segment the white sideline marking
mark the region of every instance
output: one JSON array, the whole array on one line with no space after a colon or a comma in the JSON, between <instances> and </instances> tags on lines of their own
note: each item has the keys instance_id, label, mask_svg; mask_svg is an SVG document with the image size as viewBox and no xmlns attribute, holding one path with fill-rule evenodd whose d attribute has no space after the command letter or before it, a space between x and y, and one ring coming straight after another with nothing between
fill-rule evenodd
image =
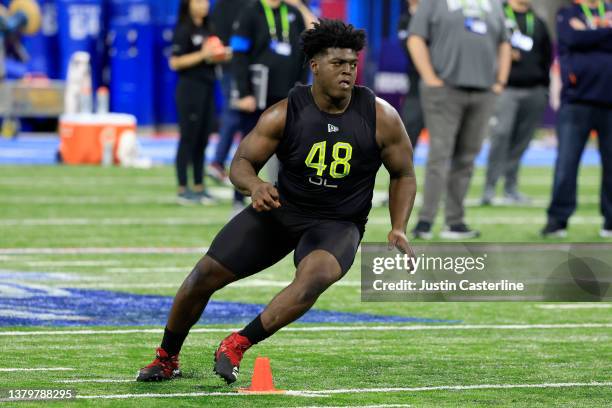
<instances>
[{"instance_id":1,"label":"white sideline marking","mask_svg":"<svg viewBox=\"0 0 612 408\"><path fill-rule=\"evenodd\" d=\"M119 267L107 268L103 271L106 273L145 273L182 273L187 274L193 269L193 265L189 266L181 267L125 267L123 268Z\"/></svg>"},{"instance_id":2,"label":"white sideline marking","mask_svg":"<svg viewBox=\"0 0 612 408\"><path fill-rule=\"evenodd\" d=\"M216 218L209 219L201 218L102 218L98 219L94 218L54 218L40 219L35 218L31 219L0 219L0 226L72 226L95 225L100 226L109 225L113 226L120 225L210 225L224 224L227 220Z\"/></svg>"},{"instance_id":3,"label":"white sideline marking","mask_svg":"<svg viewBox=\"0 0 612 408\"><path fill-rule=\"evenodd\" d=\"M503 225L532 225L537 228L542 226L546 221L546 215L531 217L504 216L496 217L479 217L477 220L469 221L470 225L494 225L498 224ZM602 218L594 216L592 217L576 217L576 219L572 218L572 225L599 225L603 223ZM367 224L380 225L384 225L389 224L389 217L370 217Z\"/></svg>"},{"instance_id":4,"label":"white sideline marking","mask_svg":"<svg viewBox=\"0 0 612 408\"><path fill-rule=\"evenodd\" d=\"M51 368L0 368L0 372L8 372L27 371L69 371L74 370L74 368L62 367L53 367Z\"/></svg>"},{"instance_id":5,"label":"white sideline marking","mask_svg":"<svg viewBox=\"0 0 612 408\"><path fill-rule=\"evenodd\" d=\"M281 332L339 331L337 332L358 331L412 331L435 330L518 330L541 329L570 329L593 328L612 328L612 323L583 323L579 324L541 324L507 325L464 325L458 324L454 325L450 324L427 325L367 326L324 326L292 327L284 328ZM54 336L63 335L87 335L110 334L133 334L162 333L163 329L107 329L99 330L86 329L82 330L69 330L25 331L0 331L0 336L29 336L50 335ZM197 328L191 330L190 333L224 333L239 330L241 328Z\"/></svg>"},{"instance_id":6,"label":"white sideline marking","mask_svg":"<svg viewBox=\"0 0 612 408\"><path fill-rule=\"evenodd\" d=\"M50 267L71 266L76 267L80 267L93 266L97 267L101 266L120 265L122 262L115 260L99 260L83 261L73 260L75 261L68 260L63 261L32 261L24 262L25 265L30 266L39 267L37 266Z\"/></svg>"},{"instance_id":7,"label":"white sideline marking","mask_svg":"<svg viewBox=\"0 0 612 408\"><path fill-rule=\"evenodd\" d=\"M0 248L0 254L7 255L34 255L45 254L49 255L58 254L159 254L163 253L178 254L184 254L203 253L207 251L208 247L94 247L50 248Z\"/></svg>"},{"instance_id":8,"label":"white sideline marking","mask_svg":"<svg viewBox=\"0 0 612 408\"><path fill-rule=\"evenodd\" d=\"M121 289L152 288L178 288L182 283L177 281L173 283L107 283L103 282L93 283L77 283L69 285L72 288L93 288L106 289L104 288ZM228 287L238 288L245 287L243 288L262 287L283 288L289 285L292 281L280 281L261 279L250 279L248 280L240 281L229 284ZM338 281L334 285L338 287L361 287L361 281L348 281ZM170 272L177 273L181 272L186 276L192 268L186 268ZM63 283L58 283L53 286L62 288L67 284ZM147 272L160 272L155 270L150 270ZM130 270L125 270L124 273L130 273ZM141 271L135 273L144 273Z\"/></svg>"},{"instance_id":9,"label":"white sideline marking","mask_svg":"<svg viewBox=\"0 0 612 408\"><path fill-rule=\"evenodd\" d=\"M251 396L259 394L252 394L233 392L234 393L222 392L194 392L190 393L168 393L164 394L154 393L132 394L96 395L76 395L75 399L120 399L143 398L159 398L202 397L218 396L219 397ZM315 397L317 398L324 397L327 395L311 394L307 392L299 392L299 393L290 394L294 396L311 397Z\"/></svg>"},{"instance_id":10,"label":"white sideline marking","mask_svg":"<svg viewBox=\"0 0 612 408\"><path fill-rule=\"evenodd\" d=\"M313 390L304 391L310 394L319 394L328 395L333 394L372 393L395 392L413 392L443 390L465 390L488 389L504 389L527 388L558 388L581 387L608 387L612 386L612 382L593 382L581 383L574 382L570 383L553 383L531 384L489 384L467 385L450 385L440 386L418 387L403 387L348 389L324 390ZM287 391L287 394L291 395L292 391ZM300 391L295 391L299 393Z\"/></svg>"},{"instance_id":11,"label":"white sideline marking","mask_svg":"<svg viewBox=\"0 0 612 408\"><path fill-rule=\"evenodd\" d=\"M109 379L105 378L97 379L79 379L57 380L54 382L58 383L73 384L86 383L130 383L135 382L135 377L130 379Z\"/></svg>"},{"instance_id":12,"label":"white sideline marking","mask_svg":"<svg viewBox=\"0 0 612 408\"><path fill-rule=\"evenodd\" d=\"M586 303L588 304L575 303L577 304L548 304L536 305L536 307L543 309L549 309L554 310L559 309L563 310L580 309L603 309L612 308L612 303L600 303L592 304Z\"/></svg>"},{"instance_id":13,"label":"white sideline marking","mask_svg":"<svg viewBox=\"0 0 612 408\"><path fill-rule=\"evenodd\" d=\"M280 395L311 397L322 397L334 394L377 393L411 392L434 391L455 391L466 390L499 389L542 388L562 388L585 387L608 387L612 386L612 382L592 382L582 383L575 382L571 383L553 383L531 384L489 384L467 385L454 385L423 387L372 388L366 388L323 390L305 390L301 391L293 390L289 390ZM153 393L131 394L89 395L77 395L76 399L121 399L144 398L160 398L193 397L215 396L236 397L258 395L233 392L193 392L191 393ZM404 407L407 405L391 404L389 405L370 405L364 407Z\"/></svg>"},{"instance_id":14,"label":"white sideline marking","mask_svg":"<svg viewBox=\"0 0 612 408\"><path fill-rule=\"evenodd\" d=\"M407 408L412 407L412 405L404 404L380 404L378 405L350 405L351 408L400 408L404 407ZM303 408L346 408L349 406L329 406L325 405L327 406L308 406Z\"/></svg>"}]
</instances>

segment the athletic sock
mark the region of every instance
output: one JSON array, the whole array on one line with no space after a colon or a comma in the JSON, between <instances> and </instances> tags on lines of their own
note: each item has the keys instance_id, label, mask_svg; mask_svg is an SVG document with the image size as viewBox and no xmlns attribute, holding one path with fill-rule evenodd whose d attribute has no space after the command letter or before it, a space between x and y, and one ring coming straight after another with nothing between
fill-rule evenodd
<instances>
[{"instance_id":1,"label":"athletic sock","mask_svg":"<svg viewBox=\"0 0 612 408\"><path fill-rule=\"evenodd\" d=\"M258 315L254 320L249 323L246 327L239 332L240 335L247 337L252 344L256 344L261 341L269 337L271 334L266 331L263 326L261 320L261 315Z\"/></svg>"},{"instance_id":2,"label":"athletic sock","mask_svg":"<svg viewBox=\"0 0 612 408\"><path fill-rule=\"evenodd\" d=\"M182 347L183 343L186 338L188 333L175 333L171 331L166 327L164 331L163 339L161 344L161 348L165 350L169 355L175 355L179 353Z\"/></svg>"}]
</instances>

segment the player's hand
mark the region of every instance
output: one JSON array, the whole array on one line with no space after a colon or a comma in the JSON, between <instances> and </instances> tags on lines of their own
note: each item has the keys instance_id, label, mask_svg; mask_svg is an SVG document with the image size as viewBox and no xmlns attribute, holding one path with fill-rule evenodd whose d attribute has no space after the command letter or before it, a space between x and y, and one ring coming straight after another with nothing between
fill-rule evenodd
<instances>
[{"instance_id":1,"label":"player's hand","mask_svg":"<svg viewBox=\"0 0 612 408\"><path fill-rule=\"evenodd\" d=\"M252 193L252 205L255 210L259 212L272 210L281 206L278 190L270 183L261 183L256 187Z\"/></svg>"},{"instance_id":2,"label":"player's hand","mask_svg":"<svg viewBox=\"0 0 612 408\"><path fill-rule=\"evenodd\" d=\"M255 97L251 95L238 99L234 104L234 107L239 110L247 112L254 112L257 108L257 103Z\"/></svg>"},{"instance_id":3,"label":"player's hand","mask_svg":"<svg viewBox=\"0 0 612 408\"><path fill-rule=\"evenodd\" d=\"M401 253L405 254L414 259L415 255L410 245L407 237L404 231L398 230L391 230L388 235L388 239L389 249L397 248Z\"/></svg>"}]
</instances>

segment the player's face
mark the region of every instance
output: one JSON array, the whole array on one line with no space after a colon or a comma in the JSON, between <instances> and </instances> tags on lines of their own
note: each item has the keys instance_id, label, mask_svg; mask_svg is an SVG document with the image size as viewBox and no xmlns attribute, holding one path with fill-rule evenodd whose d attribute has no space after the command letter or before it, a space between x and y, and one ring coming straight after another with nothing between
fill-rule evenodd
<instances>
[{"instance_id":1,"label":"player's face","mask_svg":"<svg viewBox=\"0 0 612 408\"><path fill-rule=\"evenodd\" d=\"M314 72L317 80L330 96L337 98L344 98L351 93L356 81L358 56L355 50L344 48L330 48L316 60Z\"/></svg>"},{"instance_id":2,"label":"player's face","mask_svg":"<svg viewBox=\"0 0 612 408\"><path fill-rule=\"evenodd\" d=\"M209 7L209 0L190 0L190 13L193 18L198 19L202 19L208 15Z\"/></svg>"}]
</instances>

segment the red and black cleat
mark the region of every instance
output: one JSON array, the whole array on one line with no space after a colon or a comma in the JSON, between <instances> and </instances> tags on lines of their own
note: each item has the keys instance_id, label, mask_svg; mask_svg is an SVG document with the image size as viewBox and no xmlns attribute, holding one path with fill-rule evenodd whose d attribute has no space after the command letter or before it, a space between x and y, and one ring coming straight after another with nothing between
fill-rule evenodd
<instances>
[{"instance_id":1,"label":"red and black cleat","mask_svg":"<svg viewBox=\"0 0 612 408\"><path fill-rule=\"evenodd\" d=\"M252 345L247 337L243 336L236 332L230 335L223 340L216 351L214 357L215 364L214 368L214 372L226 381L227 385L236 381L239 371L240 363L246 350Z\"/></svg>"},{"instance_id":2,"label":"red and black cleat","mask_svg":"<svg viewBox=\"0 0 612 408\"><path fill-rule=\"evenodd\" d=\"M179 368L178 354L174 355L169 355L163 348L157 348L156 353L156 357L154 361L140 370L137 377L136 381L148 382L169 380L181 376L182 374Z\"/></svg>"}]
</instances>

